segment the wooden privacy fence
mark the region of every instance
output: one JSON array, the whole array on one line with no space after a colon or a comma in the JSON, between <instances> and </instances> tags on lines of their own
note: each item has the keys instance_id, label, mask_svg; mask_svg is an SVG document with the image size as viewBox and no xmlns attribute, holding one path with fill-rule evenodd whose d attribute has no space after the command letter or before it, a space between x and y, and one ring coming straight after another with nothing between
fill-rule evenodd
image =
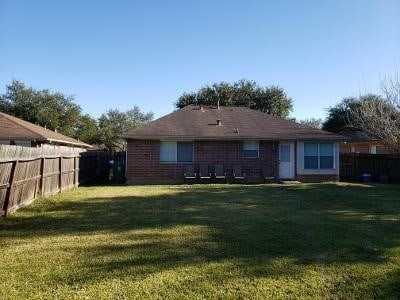
<instances>
[{"instance_id":1,"label":"wooden privacy fence","mask_svg":"<svg viewBox=\"0 0 400 300\"><path fill-rule=\"evenodd\" d=\"M390 182L400 182L400 156L396 155L367 154L354 153L340 153L340 176L341 180L354 180L358 181L361 180L363 174L368 174L372 175L374 181L380 181L382 177L387 177Z\"/></svg>"},{"instance_id":2,"label":"wooden privacy fence","mask_svg":"<svg viewBox=\"0 0 400 300\"><path fill-rule=\"evenodd\" d=\"M87 181L108 179L109 166L108 165L109 156L107 152L80 152L81 149L71 148L67 150L61 150L49 148L32 148L4 145L0 145L0 214L5 216L21 207L29 204L38 197L51 195L77 186L82 183Z\"/></svg>"}]
</instances>

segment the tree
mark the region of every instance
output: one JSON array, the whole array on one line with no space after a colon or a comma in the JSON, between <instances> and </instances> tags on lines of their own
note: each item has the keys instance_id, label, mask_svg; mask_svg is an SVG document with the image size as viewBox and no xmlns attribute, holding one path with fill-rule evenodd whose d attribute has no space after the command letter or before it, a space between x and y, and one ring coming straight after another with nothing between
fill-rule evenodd
<instances>
[{"instance_id":1,"label":"tree","mask_svg":"<svg viewBox=\"0 0 400 300\"><path fill-rule=\"evenodd\" d=\"M383 81L382 85L382 89L383 93L385 96L387 101L392 105L398 109L400 109L400 81L399 76L397 73L394 78L389 78Z\"/></svg>"},{"instance_id":2,"label":"tree","mask_svg":"<svg viewBox=\"0 0 400 300\"><path fill-rule=\"evenodd\" d=\"M314 118L306 118L308 119L304 119L297 122L304 125L306 125L313 128L320 129L322 128L323 120L319 118L320 119Z\"/></svg>"},{"instance_id":3,"label":"tree","mask_svg":"<svg viewBox=\"0 0 400 300\"><path fill-rule=\"evenodd\" d=\"M400 83L397 76L397 79L384 82L383 87L385 98L380 97L372 99L367 99L360 97L358 108L350 112L349 122L350 126L357 128L383 141L390 147L399 153L400 153Z\"/></svg>"},{"instance_id":4,"label":"tree","mask_svg":"<svg viewBox=\"0 0 400 300\"><path fill-rule=\"evenodd\" d=\"M122 112L117 109L112 109L101 115L99 119L99 125L100 141L105 144L108 148L114 151L118 151L125 150L125 145L121 135L130 130L141 126L147 123L153 119L153 112L145 113L140 110L138 106L134 106L134 108L129 110L125 112Z\"/></svg>"},{"instance_id":5,"label":"tree","mask_svg":"<svg viewBox=\"0 0 400 300\"><path fill-rule=\"evenodd\" d=\"M389 85L385 84L383 89L385 96L370 94L360 96L356 98L346 98L341 102L328 110L328 117L322 128L332 132L339 132L348 128L362 131L373 137L381 140L390 147L400 152L400 105L399 98L400 85L394 81L391 81Z\"/></svg>"},{"instance_id":6,"label":"tree","mask_svg":"<svg viewBox=\"0 0 400 300\"><path fill-rule=\"evenodd\" d=\"M352 111L355 111L359 105L359 99L354 97L344 98L341 102L334 106L328 109L328 116L326 120L323 124L322 129L332 132L337 133L349 127L350 125L349 117ZM380 97L375 95L369 95L369 97Z\"/></svg>"},{"instance_id":7,"label":"tree","mask_svg":"<svg viewBox=\"0 0 400 300\"><path fill-rule=\"evenodd\" d=\"M81 117L81 107L73 102L74 98L58 92L52 92L46 89L42 90L36 90L31 87L28 87L20 81L13 80L11 84L6 86L6 93L0 96L0 109L1 111L41 126L57 131L66 135L75 137L75 129Z\"/></svg>"},{"instance_id":8,"label":"tree","mask_svg":"<svg viewBox=\"0 0 400 300\"><path fill-rule=\"evenodd\" d=\"M97 120L86 114L82 114L81 107L74 103L74 98L71 96L67 96L59 92L53 92L47 89L41 90L34 89L17 80L13 80L11 84L6 86L6 92L0 96L0 111L12 115L30 122L78 139L83 142L90 144L98 144L103 143L112 150L123 149L124 145L123 141L120 137L123 133L129 130L140 126L150 121L153 117L153 113L144 113L136 106L132 109L122 113L118 110L110 110L104 114Z\"/></svg>"},{"instance_id":9,"label":"tree","mask_svg":"<svg viewBox=\"0 0 400 300\"><path fill-rule=\"evenodd\" d=\"M293 108L292 100L287 95L283 89L277 86L263 87L259 86L255 81L250 81L242 79L232 84L224 82L216 83L202 87L196 92L184 93L175 104L177 108L182 108L190 104L199 105L216 105L218 101L221 106L244 106L273 115L283 117L287 117Z\"/></svg>"},{"instance_id":10,"label":"tree","mask_svg":"<svg viewBox=\"0 0 400 300\"><path fill-rule=\"evenodd\" d=\"M89 115L87 114L81 116L76 126L76 130L75 134L76 138L77 138L82 141L89 144L99 144L101 143L99 130L98 125L96 120Z\"/></svg>"}]
</instances>

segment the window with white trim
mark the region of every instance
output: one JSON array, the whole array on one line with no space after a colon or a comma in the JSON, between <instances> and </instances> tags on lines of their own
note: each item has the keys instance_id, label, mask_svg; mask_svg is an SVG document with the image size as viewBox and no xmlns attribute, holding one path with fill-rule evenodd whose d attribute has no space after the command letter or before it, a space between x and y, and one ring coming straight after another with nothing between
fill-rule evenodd
<instances>
[{"instance_id":1,"label":"window with white trim","mask_svg":"<svg viewBox=\"0 0 400 300\"><path fill-rule=\"evenodd\" d=\"M383 146L375 145L371 145L373 146L369 146L369 153L372 154L384 154L384 148Z\"/></svg>"},{"instance_id":2,"label":"window with white trim","mask_svg":"<svg viewBox=\"0 0 400 300\"><path fill-rule=\"evenodd\" d=\"M334 150L333 143L319 143L305 142L304 145L304 169L334 169Z\"/></svg>"},{"instance_id":3,"label":"window with white trim","mask_svg":"<svg viewBox=\"0 0 400 300\"><path fill-rule=\"evenodd\" d=\"M245 158L258 158L259 156L259 141L243 141L243 154Z\"/></svg>"},{"instance_id":4,"label":"window with white trim","mask_svg":"<svg viewBox=\"0 0 400 300\"><path fill-rule=\"evenodd\" d=\"M191 163L193 160L193 142L187 142L165 141L160 141L160 163Z\"/></svg>"}]
</instances>

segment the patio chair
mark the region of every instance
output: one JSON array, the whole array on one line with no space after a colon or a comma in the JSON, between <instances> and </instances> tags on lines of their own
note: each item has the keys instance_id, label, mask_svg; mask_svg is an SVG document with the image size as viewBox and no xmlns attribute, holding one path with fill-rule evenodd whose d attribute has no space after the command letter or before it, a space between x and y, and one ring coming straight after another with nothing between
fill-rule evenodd
<instances>
[{"instance_id":1,"label":"patio chair","mask_svg":"<svg viewBox=\"0 0 400 300\"><path fill-rule=\"evenodd\" d=\"M211 179L211 174L208 170L208 165L200 165L199 172L200 170L199 175L200 179Z\"/></svg>"},{"instance_id":2,"label":"patio chair","mask_svg":"<svg viewBox=\"0 0 400 300\"><path fill-rule=\"evenodd\" d=\"M185 182L189 180L195 180L196 178L196 174L194 170L194 166L192 165L187 165L186 167L185 165L184 180Z\"/></svg>"},{"instance_id":3,"label":"patio chair","mask_svg":"<svg viewBox=\"0 0 400 300\"><path fill-rule=\"evenodd\" d=\"M223 179L225 182L226 184L227 180L226 171L225 173L223 165L219 164L214 166L214 177L216 180L221 179Z\"/></svg>"},{"instance_id":4,"label":"patio chair","mask_svg":"<svg viewBox=\"0 0 400 300\"><path fill-rule=\"evenodd\" d=\"M273 168L270 166L264 165L262 171L263 169L263 175L264 183L269 182L271 182L275 180L275 177L273 173Z\"/></svg>"},{"instance_id":5,"label":"patio chair","mask_svg":"<svg viewBox=\"0 0 400 300\"><path fill-rule=\"evenodd\" d=\"M246 176L246 174L242 172L241 166L235 165L237 166L233 166L233 178L236 180L245 180Z\"/></svg>"}]
</instances>

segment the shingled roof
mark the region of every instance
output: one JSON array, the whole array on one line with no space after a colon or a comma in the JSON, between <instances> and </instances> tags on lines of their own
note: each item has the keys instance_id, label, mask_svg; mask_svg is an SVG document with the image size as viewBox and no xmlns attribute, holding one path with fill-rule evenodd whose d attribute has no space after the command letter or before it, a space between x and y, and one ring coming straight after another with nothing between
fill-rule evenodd
<instances>
[{"instance_id":1,"label":"shingled roof","mask_svg":"<svg viewBox=\"0 0 400 300\"><path fill-rule=\"evenodd\" d=\"M272 140L295 140L299 139L316 140L344 140L342 136L296 123L288 120L244 107L202 107L189 105L147 124L142 127L127 132L123 137L127 139L161 139L165 138L190 139L216 139L220 140L245 139ZM220 125L216 124L220 121Z\"/></svg>"},{"instance_id":2,"label":"shingled roof","mask_svg":"<svg viewBox=\"0 0 400 300\"><path fill-rule=\"evenodd\" d=\"M53 131L4 113L0 113L0 140L32 140L50 142L56 142L62 144L77 146L87 148L92 146L85 143L79 141L75 139Z\"/></svg>"},{"instance_id":3,"label":"shingled roof","mask_svg":"<svg viewBox=\"0 0 400 300\"><path fill-rule=\"evenodd\" d=\"M372 135L363 131L357 129L347 128L339 132L339 134L344 136L346 141L349 142L353 143L360 142L372 142L381 140L379 138Z\"/></svg>"}]
</instances>

